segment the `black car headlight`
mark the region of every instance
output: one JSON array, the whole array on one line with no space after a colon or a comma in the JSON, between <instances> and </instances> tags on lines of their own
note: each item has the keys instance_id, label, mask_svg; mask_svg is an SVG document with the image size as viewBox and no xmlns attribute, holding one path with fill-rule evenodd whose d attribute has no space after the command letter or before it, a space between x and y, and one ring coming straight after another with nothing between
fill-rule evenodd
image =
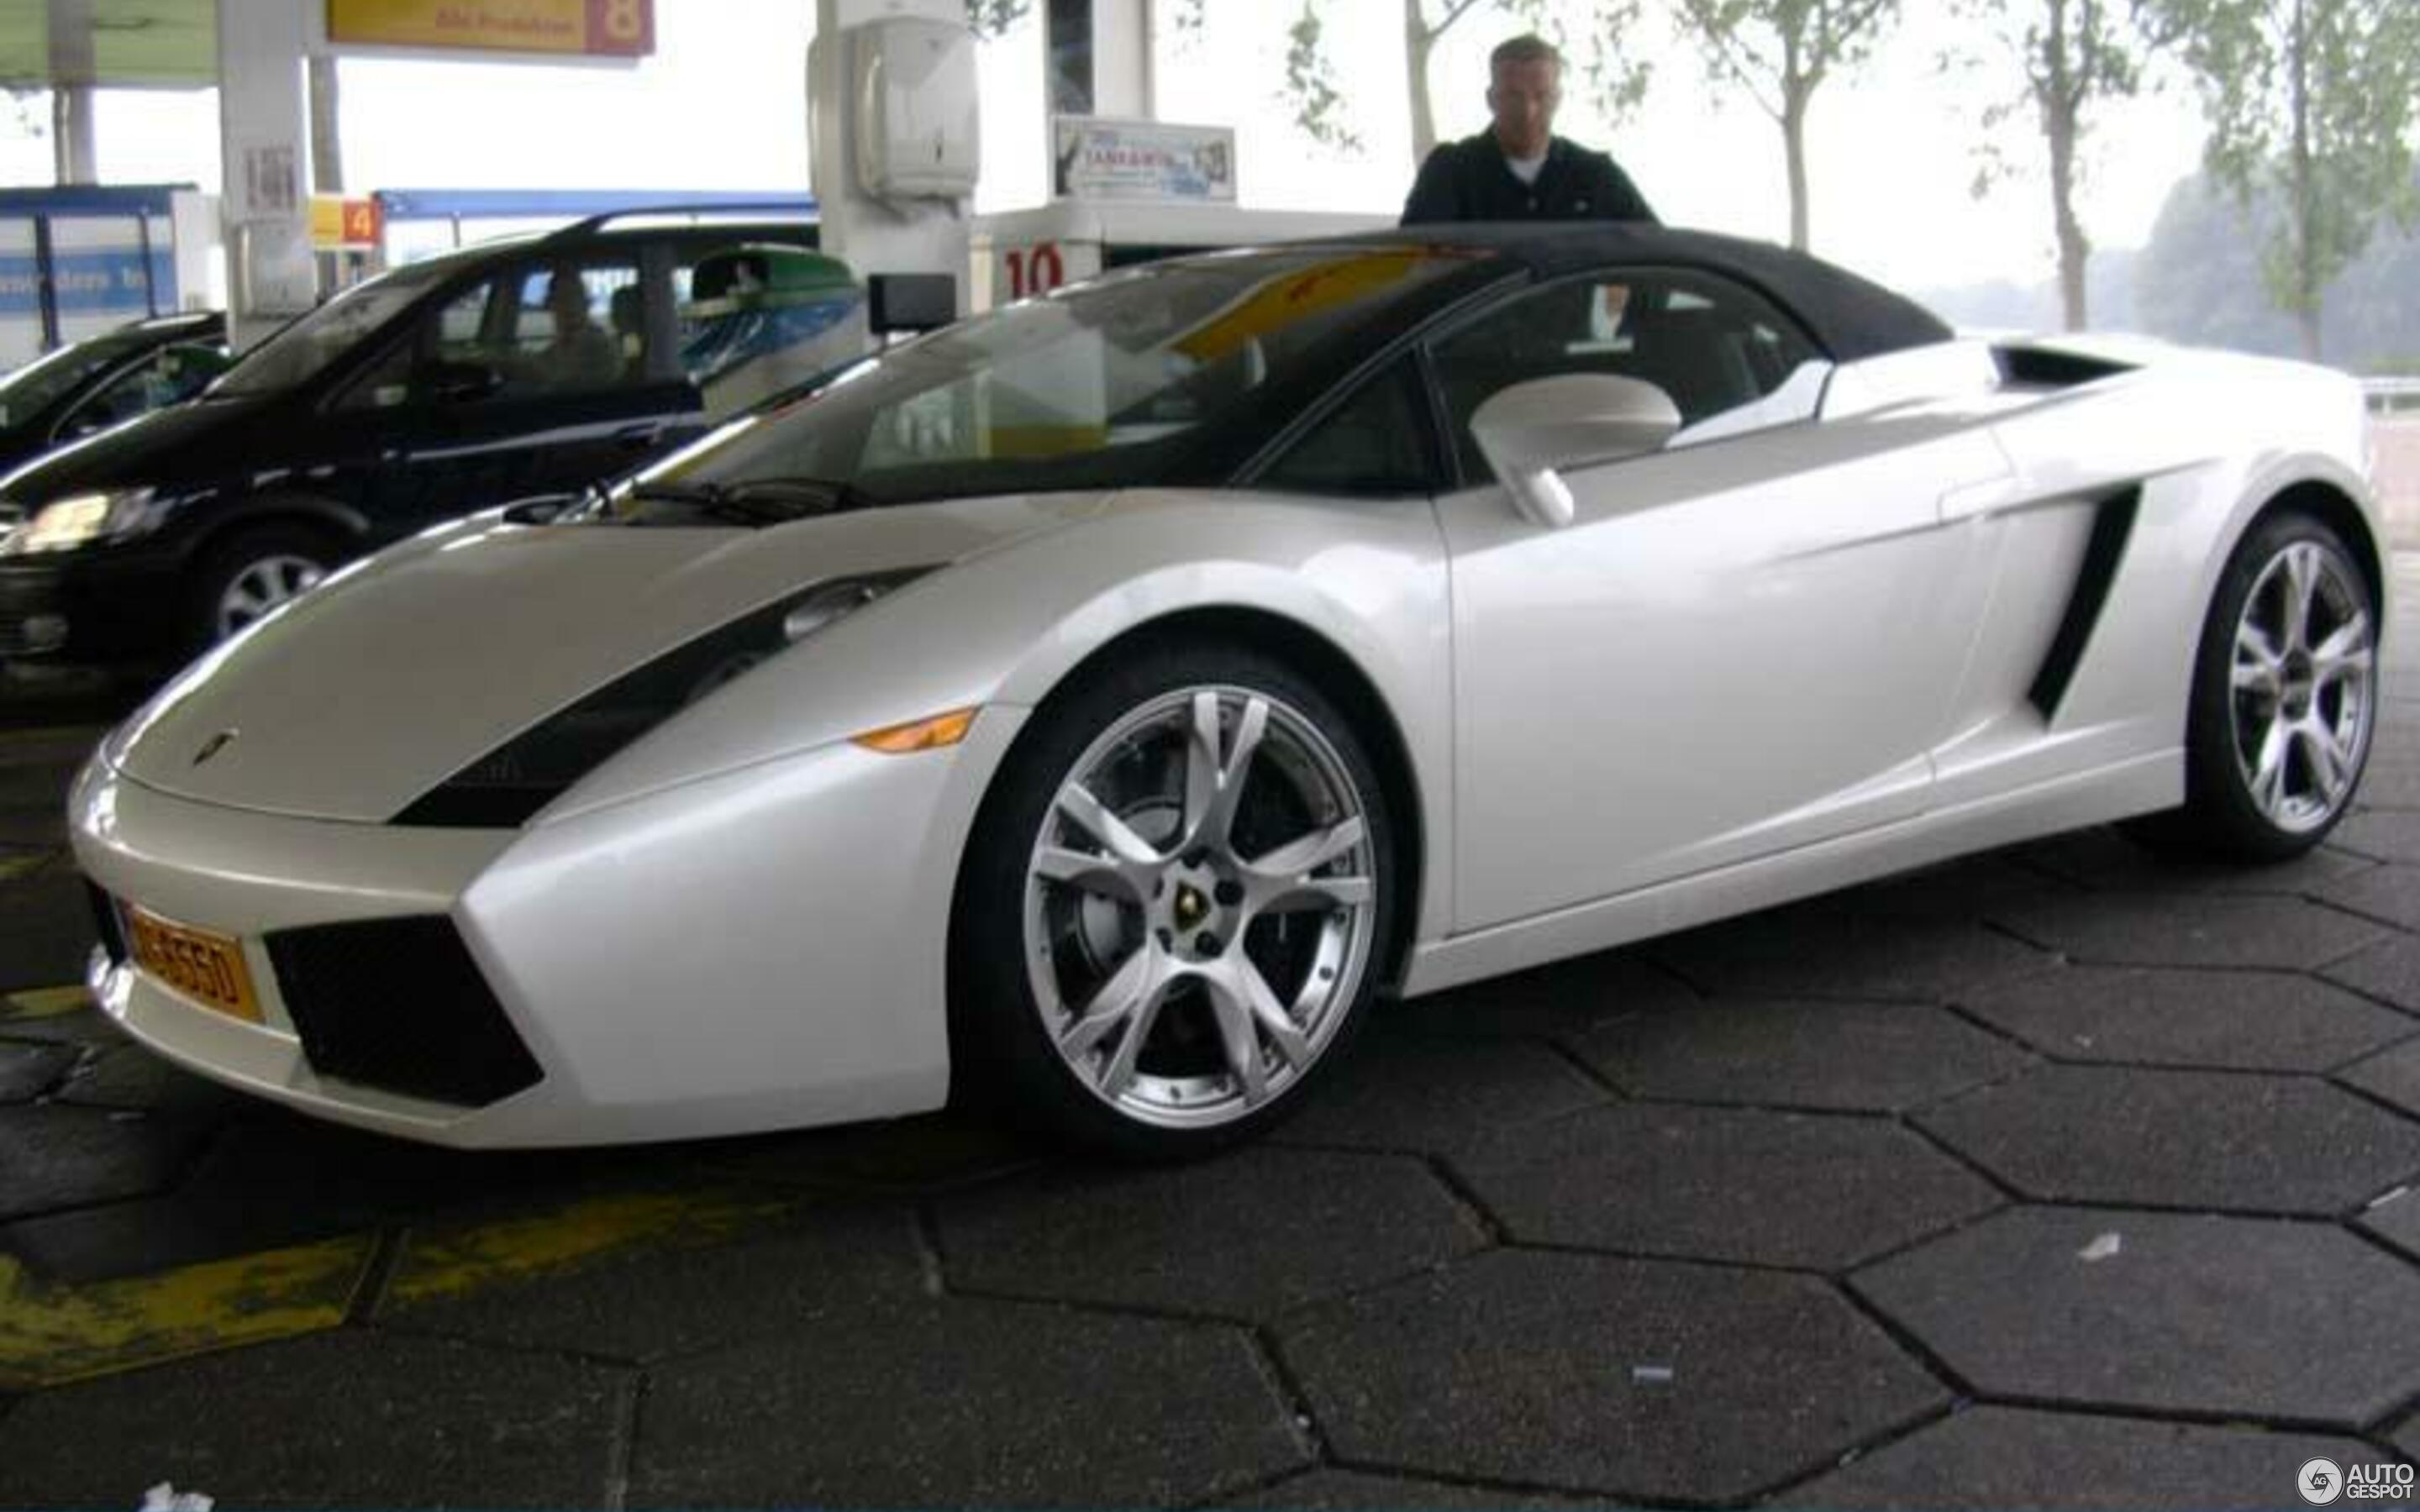
<instances>
[{"instance_id":1,"label":"black car headlight","mask_svg":"<svg viewBox=\"0 0 2420 1512\"><path fill-rule=\"evenodd\" d=\"M398 825L449 827L517 827L602 762L662 721L760 664L931 569L920 567L826 581L775 601L694 639L609 683L484 755L413 801L391 821Z\"/></svg>"},{"instance_id":2,"label":"black car headlight","mask_svg":"<svg viewBox=\"0 0 2420 1512\"><path fill-rule=\"evenodd\" d=\"M0 555L22 556L70 550L97 543L123 539L145 532L158 521L156 490L147 486L93 491L55 500L34 510L25 522L0 538Z\"/></svg>"}]
</instances>

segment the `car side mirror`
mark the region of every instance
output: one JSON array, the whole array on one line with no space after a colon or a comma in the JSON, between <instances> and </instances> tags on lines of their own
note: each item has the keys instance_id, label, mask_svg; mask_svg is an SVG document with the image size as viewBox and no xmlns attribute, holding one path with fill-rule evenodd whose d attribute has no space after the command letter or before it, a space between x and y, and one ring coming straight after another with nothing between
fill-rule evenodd
<instances>
[{"instance_id":1,"label":"car side mirror","mask_svg":"<svg viewBox=\"0 0 2420 1512\"><path fill-rule=\"evenodd\" d=\"M480 363L462 362L445 362L432 364L422 372L426 391L434 401L442 404L457 404L476 401L490 396L504 387L504 375L497 370Z\"/></svg>"},{"instance_id":2,"label":"car side mirror","mask_svg":"<svg viewBox=\"0 0 2420 1512\"><path fill-rule=\"evenodd\" d=\"M1501 390L1480 405L1469 422L1480 449L1526 517L1545 528L1559 529L1574 518L1574 500L1559 470L1655 451L1680 427L1681 416L1669 395L1651 382L1606 374L1582 373L1530 379Z\"/></svg>"}]
</instances>

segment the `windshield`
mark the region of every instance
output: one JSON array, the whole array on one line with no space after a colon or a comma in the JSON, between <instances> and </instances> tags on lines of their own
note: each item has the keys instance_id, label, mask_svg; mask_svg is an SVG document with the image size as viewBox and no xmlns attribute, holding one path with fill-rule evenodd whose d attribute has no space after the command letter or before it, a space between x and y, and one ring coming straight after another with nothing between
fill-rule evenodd
<instances>
[{"instance_id":1,"label":"windshield","mask_svg":"<svg viewBox=\"0 0 2420 1512\"><path fill-rule=\"evenodd\" d=\"M797 402L743 418L626 485L610 513L627 517L649 492L746 489L760 495L783 486L844 489L852 504L1061 488L1112 486L1150 481L1202 431L1233 416L1305 365L1308 356L1408 291L1466 263L1462 254L1422 247L1321 247L1216 255L1140 267L975 317L877 357Z\"/></svg>"},{"instance_id":2,"label":"windshield","mask_svg":"<svg viewBox=\"0 0 2420 1512\"><path fill-rule=\"evenodd\" d=\"M356 285L290 324L246 355L209 390L211 395L253 395L282 392L308 379L372 332L380 330L427 290L459 270L458 259L445 258L416 264Z\"/></svg>"},{"instance_id":3,"label":"windshield","mask_svg":"<svg viewBox=\"0 0 2420 1512\"><path fill-rule=\"evenodd\" d=\"M24 423L105 368L111 367L147 343L147 336L132 331L106 334L54 350L0 378L0 426Z\"/></svg>"}]
</instances>

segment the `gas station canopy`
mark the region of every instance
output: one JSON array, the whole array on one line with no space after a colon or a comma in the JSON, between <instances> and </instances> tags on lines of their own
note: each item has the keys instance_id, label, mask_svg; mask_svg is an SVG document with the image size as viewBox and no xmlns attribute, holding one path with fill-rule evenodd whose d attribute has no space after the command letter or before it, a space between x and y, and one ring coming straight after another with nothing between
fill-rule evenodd
<instances>
[{"instance_id":1,"label":"gas station canopy","mask_svg":"<svg viewBox=\"0 0 2420 1512\"><path fill-rule=\"evenodd\" d=\"M89 85L106 87L209 87L218 83L215 0L0 0L0 85L39 88L60 85Z\"/></svg>"}]
</instances>

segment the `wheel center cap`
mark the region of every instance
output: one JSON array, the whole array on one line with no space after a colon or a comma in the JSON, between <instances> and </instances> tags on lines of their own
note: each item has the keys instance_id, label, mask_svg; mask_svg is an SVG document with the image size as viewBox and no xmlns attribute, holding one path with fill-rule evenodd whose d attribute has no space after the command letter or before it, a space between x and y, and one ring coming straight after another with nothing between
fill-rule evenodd
<instances>
[{"instance_id":1,"label":"wheel center cap","mask_svg":"<svg viewBox=\"0 0 2420 1512\"><path fill-rule=\"evenodd\" d=\"M1202 893L1190 885L1181 885L1177 891L1172 909L1173 916L1179 927L1189 928L1197 924L1209 912L1209 902Z\"/></svg>"}]
</instances>

